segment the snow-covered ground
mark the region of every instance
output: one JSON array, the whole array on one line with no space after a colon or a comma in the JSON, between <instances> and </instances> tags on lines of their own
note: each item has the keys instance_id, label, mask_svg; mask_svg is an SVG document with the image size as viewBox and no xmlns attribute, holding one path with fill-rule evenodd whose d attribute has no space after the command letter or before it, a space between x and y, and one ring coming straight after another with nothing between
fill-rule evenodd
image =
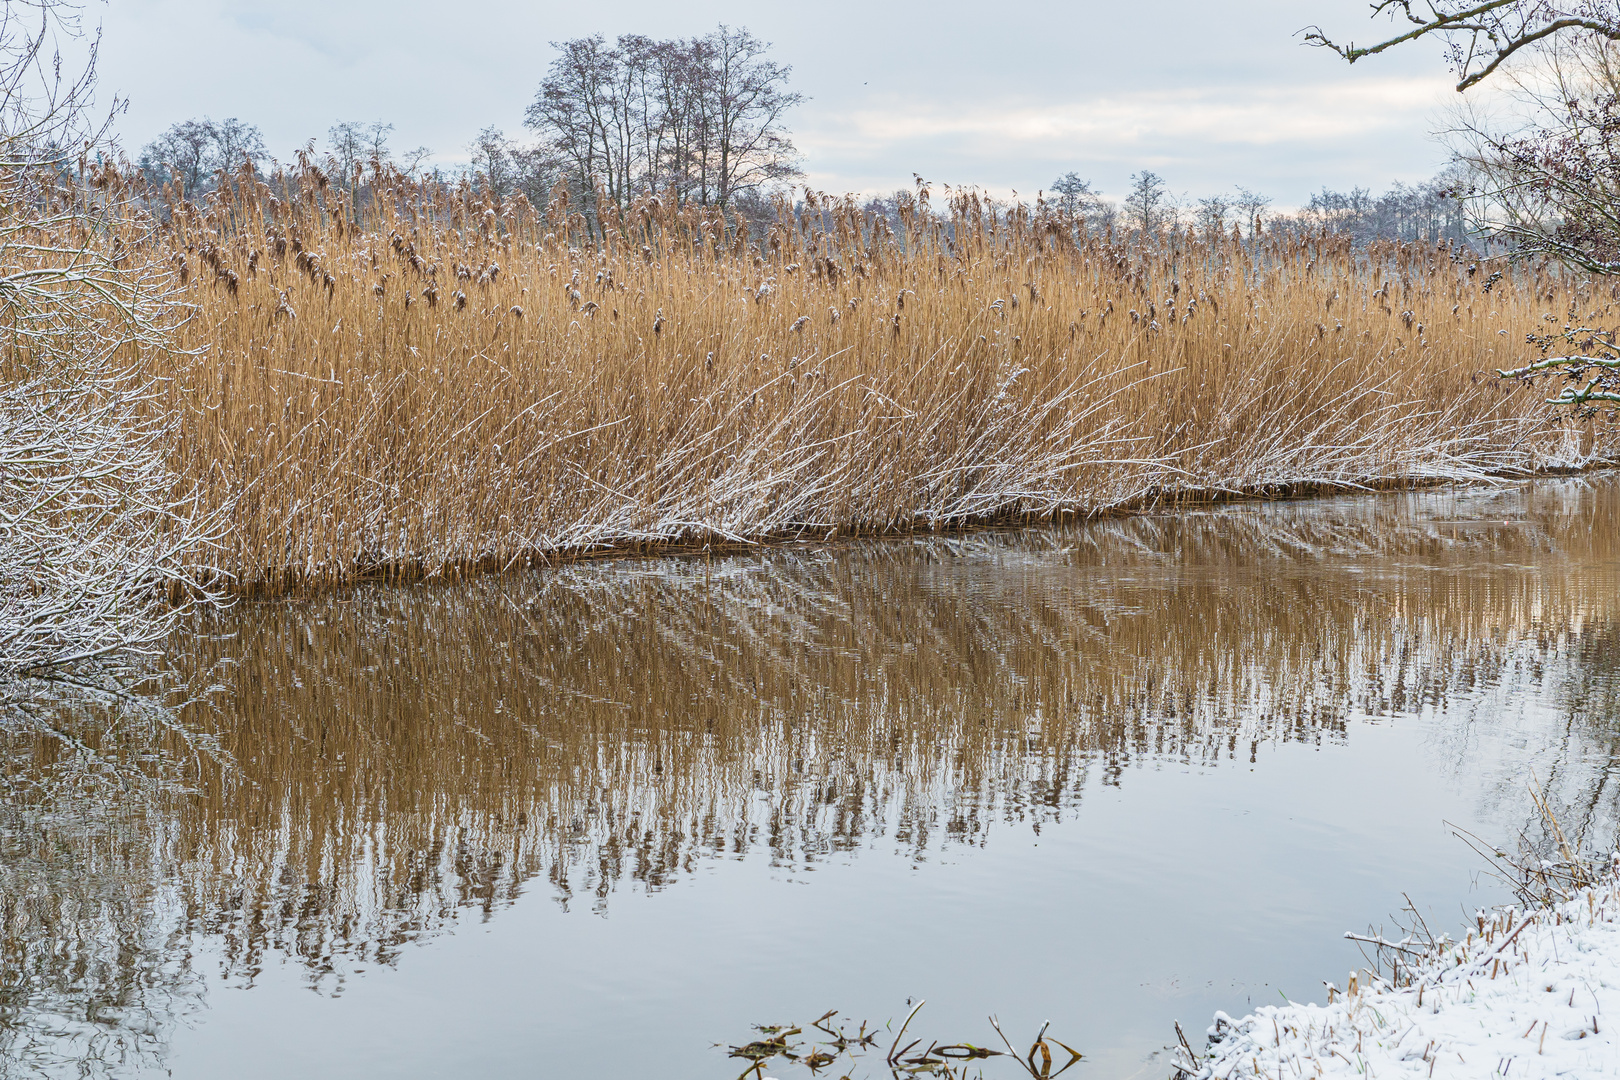
<instances>
[{"instance_id":1,"label":"snow-covered ground","mask_svg":"<svg viewBox=\"0 0 1620 1080\"><path fill-rule=\"evenodd\" d=\"M1546 906L1481 913L1479 928L1461 941L1444 940L1429 947L1405 943L1398 986L1364 972L1325 1006L1292 1003L1263 1007L1237 1021L1218 1012L1207 1054L1176 1066L1199 1080L1419 1077L1445 1078L1501 1076L1515 1078L1620 1076L1620 857L1619 853L1596 885L1575 891L1572 899Z\"/></svg>"}]
</instances>

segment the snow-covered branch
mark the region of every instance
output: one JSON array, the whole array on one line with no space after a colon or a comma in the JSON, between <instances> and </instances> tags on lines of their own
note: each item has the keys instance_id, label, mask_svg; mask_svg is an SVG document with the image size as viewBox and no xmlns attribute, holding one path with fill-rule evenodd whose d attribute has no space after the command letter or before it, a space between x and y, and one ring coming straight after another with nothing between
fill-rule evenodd
<instances>
[{"instance_id":1,"label":"snow-covered branch","mask_svg":"<svg viewBox=\"0 0 1620 1080\"><path fill-rule=\"evenodd\" d=\"M92 70L63 90L59 63L42 66L42 43L76 8L49 1L32 4L5 3L0 15L0 723L12 712L16 680L148 645L163 637L186 604L211 594L186 568L212 541L213 530L169 466L175 412L156 400L166 389L152 374L152 360L166 350L174 314L168 270L148 240L142 218L114 170L80 157L75 173L50 136L88 130L79 125ZM26 32L18 19L29 12L40 25Z\"/></svg>"}]
</instances>

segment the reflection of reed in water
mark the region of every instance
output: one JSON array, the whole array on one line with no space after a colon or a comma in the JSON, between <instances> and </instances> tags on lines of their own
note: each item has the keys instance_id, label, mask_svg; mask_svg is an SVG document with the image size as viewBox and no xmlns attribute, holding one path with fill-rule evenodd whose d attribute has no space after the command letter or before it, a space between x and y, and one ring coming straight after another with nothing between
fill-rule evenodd
<instances>
[{"instance_id":1,"label":"reflection of reed in water","mask_svg":"<svg viewBox=\"0 0 1620 1080\"><path fill-rule=\"evenodd\" d=\"M169 797L133 838L82 853L86 873L156 899L163 879L232 971L250 979L271 953L297 957L317 980L355 961L390 961L401 946L473 907L489 912L536 885L564 904L602 905L622 881L655 890L704 858L756 853L786 867L811 865L881 840L919 860L943 843L982 843L990 822L1048 821L1071 811L1089 777L1120 784L1133 764L1170 760L1209 767L1250 760L1263 740L1343 740L1348 717L1460 706L1477 689L1531 683L1576 663L1582 644L1620 624L1614 574L1620 507L1615 485L1572 482L1511 491L1258 506L1168 517L1120 519L1060 530L771 550L750 558L590 563L445 589L363 589L349 596L237 609L227 631L188 642L175 662L202 671L231 656L219 736L238 772L204 763L199 795ZM40 923L8 919L8 950L26 952ZM13 880L7 910L41 901Z\"/></svg>"},{"instance_id":2,"label":"reflection of reed in water","mask_svg":"<svg viewBox=\"0 0 1620 1080\"><path fill-rule=\"evenodd\" d=\"M0 806L0 1077L93 1076L120 1062L126 1068L161 1064L167 1055L169 1034L179 1021L198 1010L202 987L193 959L184 897L161 880L178 853L168 847L164 830L142 813L122 815L77 800L51 811Z\"/></svg>"},{"instance_id":3,"label":"reflection of reed in water","mask_svg":"<svg viewBox=\"0 0 1620 1080\"><path fill-rule=\"evenodd\" d=\"M120 673L35 681L14 702L0 702L0 1078L93 1075L110 1062L133 1067L164 1062L170 1029L196 1008L201 987L190 956L185 897L167 877L180 855L172 846L173 832L161 825L170 800L195 780L198 761L217 761L217 750L209 736L183 725L174 705L160 697L132 695L124 688L140 675L129 668Z\"/></svg>"}]
</instances>

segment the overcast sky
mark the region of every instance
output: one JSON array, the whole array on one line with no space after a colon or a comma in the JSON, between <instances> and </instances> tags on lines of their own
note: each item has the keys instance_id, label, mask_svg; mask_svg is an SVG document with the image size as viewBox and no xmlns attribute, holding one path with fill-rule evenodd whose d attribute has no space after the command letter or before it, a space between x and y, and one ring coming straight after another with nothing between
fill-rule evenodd
<instances>
[{"instance_id":1,"label":"overcast sky","mask_svg":"<svg viewBox=\"0 0 1620 1080\"><path fill-rule=\"evenodd\" d=\"M1368 20L1366 0L1170 0L1154 5L1078 0L1000 5L941 0L926 5L834 0L805 4L625 0L609 5L510 0L385 0L107 0L86 10L104 29L101 93L119 92L131 102L119 130L130 153L177 119L234 116L258 125L279 158L339 120L391 121L396 151L426 144L445 163L467 160L466 143L486 124L522 135L522 116L553 55L549 41L633 32L659 37L696 36L723 22L747 27L774 45L773 56L793 68L792 86L810 98L788 120L811 183L828 191L878 192L909 184L912 176L1032 195L1071 169L1117 197L1137 169L1150 168L1193 197L1243 185L1295 206L1324 185L1373 187L1428 178L1445 162L1445 150L1433 137L1455 95L1437 47L1422 43L1349 66L1328 52L1301 46L1296 32L1314 22L1339 35L1369 41L1390 26Z\"/></svg>"}]
</instances>

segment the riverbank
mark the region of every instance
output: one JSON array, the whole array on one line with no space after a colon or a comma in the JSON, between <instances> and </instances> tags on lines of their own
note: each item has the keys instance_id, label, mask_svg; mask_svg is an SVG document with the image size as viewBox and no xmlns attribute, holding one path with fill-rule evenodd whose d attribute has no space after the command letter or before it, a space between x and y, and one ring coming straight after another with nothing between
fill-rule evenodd
<instances>
[{"instance_id":1,"label":"riverbank","mask_svg":"<svg viewBox=\"0 0 1620 1080\"><path fill-rule=\"evenodd\" d=\"M1389 979L1362 970L1342 993L1330 990L1328 1006L1293 1003L1263 1007L1238 1020L1219 1012L1209 1032L1211 1047L1195 1062L1185 1049L1176 1075L1205 1080L1245 1080L1249 1078L1486 1077L1589 1077L1620 1074L1620 856L1618 852L1594 883L1568 891L1568 899L1480 913L1477 929L1462 940L1418 944L1408 941L1383 946L1382 954L1398 961Z\"/></svg>"}]
</instances>

